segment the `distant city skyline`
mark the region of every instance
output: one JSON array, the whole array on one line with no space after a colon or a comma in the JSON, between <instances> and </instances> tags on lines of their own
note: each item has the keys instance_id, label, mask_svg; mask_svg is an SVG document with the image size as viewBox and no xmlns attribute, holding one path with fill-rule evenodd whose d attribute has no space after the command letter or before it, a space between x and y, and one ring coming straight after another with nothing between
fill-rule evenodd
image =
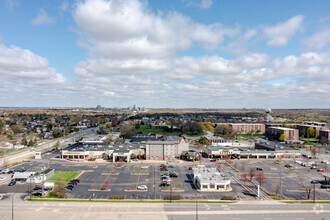
<instances>
[{"instance_id":1,"label":"distant city skyline","mask_svg":"<svg viewBox=\"0 0 330 220\"><path fill-rule=\"evenodd\" d=\"M93 0L71 1L66 0L42 1L2 0L0 6L0 107L85 107L94 108L98 105L108 108L135 106L150 108L217 108L221 109L262 108L282 109L317 108L330 108L330 2L325 0L311 1L291 0L266 1L260 0L242 1L178 0L157 1L153 0Z\"/></svg>"}]
</instances>

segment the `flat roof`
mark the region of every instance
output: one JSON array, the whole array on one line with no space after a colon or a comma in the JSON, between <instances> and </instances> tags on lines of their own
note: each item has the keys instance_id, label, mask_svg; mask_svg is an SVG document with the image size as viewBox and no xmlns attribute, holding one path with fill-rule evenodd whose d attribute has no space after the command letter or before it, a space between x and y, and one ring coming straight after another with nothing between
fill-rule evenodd
<instances>
[{"instance_id":1,"label":"flat roof","mask_svg":"<svg viewBox=\"0 0 330 220\"><path fill-rule=\"evenodd\" d=\"M277 142L267 141L263 140L265 141L261 141L257 144L259 144L263 146L270 148L276 151L279 150L294 150L299 151L299 150L284 144L282 144Z\"/></svg>"},{"instance_id":2,"label":"flat roof","mask_svg":"<svg viewBox=\"0 0 330 220\"><path fill-rule=\"evenodd\" d=\"M289 128L281 127L269 127L273 129L286 130L297 130L295 129Z\"/></svg>"},{"instance_id":3,"label":"flat roof","mask_svg":"<svg viewBox=\"0 0 330 220\"><path fill-rule=\"evenodd\" d=\"M220 171L216 168L210 167L206 167L203 165L197 165L193 170L194 176L199 179L201 184L204 183L219 183L223 184L226 183L230 184L230 180Z\"/></svg>"}]
</instances>

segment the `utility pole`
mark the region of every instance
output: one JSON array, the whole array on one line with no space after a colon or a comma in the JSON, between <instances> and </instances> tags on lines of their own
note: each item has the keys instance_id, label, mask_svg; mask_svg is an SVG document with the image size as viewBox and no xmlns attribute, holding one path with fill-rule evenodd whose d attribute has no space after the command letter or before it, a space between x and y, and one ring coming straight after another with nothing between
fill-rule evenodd
<instances>
[{"instance_id":1,"label":"utility pole","mask_svg":"<svg viewBox=\"0 0 330 220\"><path fill-rule=\"evenodd\" d=\"M313 203L315 203L315 182L313 183L314 187L314 194Z\"/></svg>"},{"instance_id":2,"label":"utility pole","mask_svg":"<svg viewBox=\"0 0 330 220\"><path fill-rule=\"evenodd\" d=\"M198 220L198 205L197 194L195 194L196 200L196 220Z\"/></svg>"},{"instance_id":3,"label":"utility pole","mask_svg":"<svg viewBox=\"0 0 330 220\"><path fill-rule=\"evenodd\" d=\"M281 165L280 178L280 200L282 196L282 167Z\"/></svg>"},{"instance_id":4,"label":"utility pole","mask_svg":"<svg viewBox=\"0 0 330 220\"><path fill-rule=\"evenodd\" d=\"M156 198L156 194L155 187L156 189L155 178L155 166L154 169L154 187L153 185L154 191L154 201Z\"/></svg>"}]
</instances>

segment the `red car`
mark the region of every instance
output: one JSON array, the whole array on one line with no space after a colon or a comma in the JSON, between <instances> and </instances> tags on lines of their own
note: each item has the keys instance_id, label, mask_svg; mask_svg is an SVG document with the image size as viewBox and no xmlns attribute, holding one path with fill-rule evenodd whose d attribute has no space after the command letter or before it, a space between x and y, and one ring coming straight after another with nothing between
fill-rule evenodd
<instances>
[{"instance_id":1,"label":"red car","mask_svg":"<svg viewBox=\"0 0 330 220\"><path fill-rule=\"evenodd\" d=\"M324 169L319 169L316 171L320 172L324 172Z\"/></svg>"}]
</instances>

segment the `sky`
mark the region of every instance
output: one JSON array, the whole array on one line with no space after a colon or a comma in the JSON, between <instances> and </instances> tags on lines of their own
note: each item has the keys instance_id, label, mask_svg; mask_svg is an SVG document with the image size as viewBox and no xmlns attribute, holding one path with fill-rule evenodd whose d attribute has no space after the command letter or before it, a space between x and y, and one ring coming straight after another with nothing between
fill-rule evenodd
<instances>
[{"instance_id":1,"label":"sky","mask_svg":"<svg viewBox=\"0 0 330 220\"><path fill-rule=\"evenodd\" d=\"M326 0L248 0L160 0L35 0L31 1L19 0L0 0L0 107L95 107L99 105L109 108L135 106L150 108L324 108L330 108L330 1Z\"/></svg>"}]
</instances>

